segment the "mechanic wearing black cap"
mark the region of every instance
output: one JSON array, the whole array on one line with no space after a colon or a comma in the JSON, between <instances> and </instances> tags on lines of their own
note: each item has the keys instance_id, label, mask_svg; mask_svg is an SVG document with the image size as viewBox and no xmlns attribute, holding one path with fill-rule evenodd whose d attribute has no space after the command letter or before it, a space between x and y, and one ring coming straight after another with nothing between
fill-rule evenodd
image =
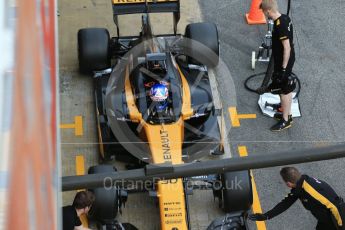
<instances>
[{"instance_id":1,"label":"mechanic wearing black cap","mask_svg":"<svg viewBox=\"0 0 345 230\"><path fill-rule=\"evenodd\" d=\"M291 109L292 99L292 92L296 86L296 78L291 75L293 66L295 61L295 54L293 42L293 28L291 20L288 15L281 14L278 10L278 6L276 0L263 0L260 7L266 15L274 20L274 25L272 35L272 54L274 61L274 71L272 77L272 82L268 87L268 91L274 94L279 94L283 111L282 113L277 113L273 116L280 121L275 125L271 127L271 131L280 131L291 127L292 121Z\"/></svg>"},{"instance_id":2,"label":"mechanic wearing black cap","mask_svg":"<svg viewBox=\"0 0 345 230\"><path fill-rule=\"evenodd\" d=\"M316 228L316 230L335 230L344 229L345 221L345 205L341 197L339 197L331 187L325 182L305 175L301 175L297 169L293 167L283 167L280 172L282 178L288 187L291 188L291 192L279 203L271 210L263 214L252 214L247 217L251 220L258 221L262 221L270 219L280 214L285 211L298 199L300 199L304 207L311 212L318 221Z\"/></svg>"}]
</instances>

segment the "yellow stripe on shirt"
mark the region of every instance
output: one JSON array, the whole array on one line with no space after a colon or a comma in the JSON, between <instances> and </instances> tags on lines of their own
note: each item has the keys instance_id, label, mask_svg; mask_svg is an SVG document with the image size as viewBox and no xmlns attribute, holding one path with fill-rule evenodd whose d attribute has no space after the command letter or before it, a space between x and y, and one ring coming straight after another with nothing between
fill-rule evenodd
<instances>
[{"instance_id":1,"label":"yellow stripe on shirt","mask_svg":"<svg viewBox=\"0 0 345 230\"><path fill-rule=\"evenodd\" d=\"M280 41L281 40L287 39L287 36L282 36L284 37L280 37Z\"/></svg>"},{"instance_id":2,"label":"yellow stripe on shirt","mask_svg":"<svg viewBox=\"0 0 345 230\"><path fill-rule=\"evenodd\" d=\"M331 212L335 218L338 224L338 226L342 226L342 220L340 216L339 212L336 206L325 197L322 195L317 191L309 184L305 181L304 181L302 185L302 188L314 198L331 210Z\"/></svg>"}]
</instances>

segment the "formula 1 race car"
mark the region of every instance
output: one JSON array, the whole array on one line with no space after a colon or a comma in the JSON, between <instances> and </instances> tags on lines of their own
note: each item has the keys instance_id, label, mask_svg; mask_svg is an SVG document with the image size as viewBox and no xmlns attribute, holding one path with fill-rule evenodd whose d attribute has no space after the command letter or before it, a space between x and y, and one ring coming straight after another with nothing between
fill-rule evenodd
<instances>
[{"instance_id":1,"label":"formula 1 race car","mask_svg":"<svg viewBox=\"0 0 345 230\"><path fill-rule=\"evenodd\" d=\"M111 38L107 29L101 28L90 28L80 29L78 33L78 48L79 68L82 73L93 73L100 155L104 162L113 159L125 162L135 167L139 167L144 164L158 165L172 165L192 162L208 155L220 155L224 153L221 126L218 121L222 112L214 106L208 70L217 66L219 61L219 44L217 26L212 23L195 23L187 25L184 36L177 33L177 25L180 15L180 4L179 0L134 1L112 0L114 23L117 27L117 36ZM243 216L252 204L252 196L250 175L248 171L226 173L221 175L208 175L200 179L207 188L213 189L214 195L219 198L220 204L226 212L232 214L226 216L224 221L215 221L208 229L247 229ZM182 178L174 180L162 180L152 185L150 192L157 195L159 202L162 229L176 230L189 229L189 223L187 199L188 192L186 184L197 178ZM121 229L115 219L118 210L127 198L127 187L110 189L98 188L93 190L97 198L92 211L96 221L100 222L105 229ZM150 23L150 13L172 12L174 16L174 35L153 35ZM121 37L118 22L118 15L142 13L142 29L139 36ZM110 165L99 165L89 168L90 174L113 172L117 171ZM241 189L235 189L226 187L235 180L241 180ZM222 185L219 189L213 186L219 180Z\"/></svg>"}]
</instances>

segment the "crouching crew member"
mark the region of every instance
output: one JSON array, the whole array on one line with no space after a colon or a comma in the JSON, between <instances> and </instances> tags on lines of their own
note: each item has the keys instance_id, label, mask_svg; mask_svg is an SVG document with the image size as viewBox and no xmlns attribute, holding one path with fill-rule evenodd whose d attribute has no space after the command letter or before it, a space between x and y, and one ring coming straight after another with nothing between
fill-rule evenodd
<instances>
[{"instance_id":1,"label":"crouching crew member","mask_svg":"<svg viewBox=\"0 0 345 230\"><path fill-rule=\"evenodd\" d=\"M298 199L302 202L303 206L312 213L314 217L318 220L316 230L343 230L345 223L345 205L341 197L339 197L331 187L325 182L305 175L301 175L297 169L293 167L284 167L280 172L282 178L288 187L291 188L291 192L279 203L271 210L263 214L258 213L249 215L248 218L255 221L261 221L268 220L280 214L285 211Z\"/></svg>"}]
</instances>

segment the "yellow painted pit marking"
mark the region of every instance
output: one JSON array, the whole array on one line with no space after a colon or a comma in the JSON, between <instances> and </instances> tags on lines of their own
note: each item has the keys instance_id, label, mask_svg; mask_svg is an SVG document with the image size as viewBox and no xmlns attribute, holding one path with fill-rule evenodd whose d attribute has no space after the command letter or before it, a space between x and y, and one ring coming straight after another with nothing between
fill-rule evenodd
<instances>
[{"instance_id":1,"label":"yellow painted pit marking","mask_svg":"<svg viewBox=\"0 0 345 230\"><path fill-rule=\"evenodd\" d=\"M239 127L240 125L240 119L254 119L256 118L256 114L238 114L237 111L236 107L229 107L230 120L231 120L232 127Z\"/></svg>"},{"instance_id":2,"label":"yellow painted pit marking","mask_svg":"<svg viewBox=\"0 0 345 230\"><path fill-rule=\"evenodd\" d=\"M82 155L77 155L76 158L76 162L75 160L76 166L76 175L84 175L85 173L85 167L84 156ZM83 213L80 217L82 224L85 228L88 228L88 220L86 215L84 214ZM82 190L78 190L78 191L82 191L86 189L80 189Z\"/></svg>"},{"instance_id":3,"label":"yellow painted pit marking","mask_svg":"<svg viewBox=\"0 0 345 230\"><path fill-rule=\"evenodd\" d=\"M84 175L85 173L85 169L84 156L81 155L77 155L76 158L76 175Z\"/></svg>"},{"instance_id":4,"label":"yellow painted pit marking","mask_svg":"<svg viewBox=\"0 0 345 230\"><path fill-rule=\"evenodd\" d=\"M262 210L260 201L256 186L255 180L253 175L252 172L250 172L252 181L253 199L253 204L252 209L253 213L262 213ZM248 154L246 146L240 146L238 148L239 154L241 157L245 157L249 155ZM266 226L264 221L256 221L257 229L260 230L266 230Z\"/></svg>"},{"instance_id":5,"label":"yellow painted pit marking","mask_svg":"<svg viewBox=\"0 0 345 230\"><path fill-rule=\"evenodd\" d=\"M83 120L82 116L75 116L74 119L74 123L68 124L60 124L60 128L63 129L74 129L75 133L75 136L83 136Z\"/></svg>"}]
</instances>

